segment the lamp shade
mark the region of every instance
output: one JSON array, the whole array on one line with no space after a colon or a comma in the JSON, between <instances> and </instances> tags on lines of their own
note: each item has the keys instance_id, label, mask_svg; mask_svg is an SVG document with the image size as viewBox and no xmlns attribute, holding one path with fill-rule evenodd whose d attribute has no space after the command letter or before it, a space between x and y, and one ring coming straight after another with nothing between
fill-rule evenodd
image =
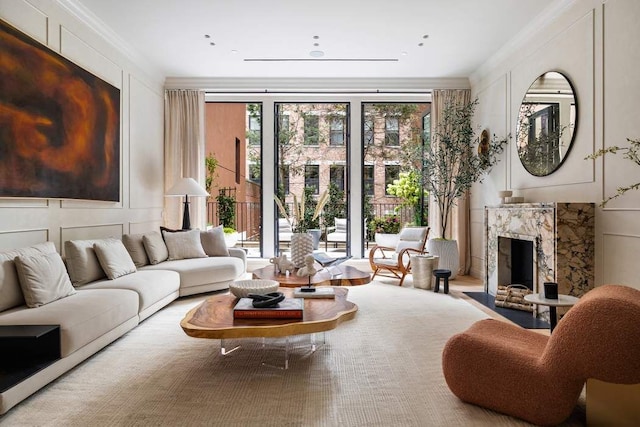
<instances>
[{"instance_id":1,"label":"lamp shade","mask_svg":"<svg viewBox=\"0 0 640 427\"><path fill-rule=\"evenodd\" d=\"M172 188L168 190L165 194L167 196L199 196L204 197L209 195L203 187L196 181L192 178L186 177L177 181Z\"/></svg>"}]
</instances>

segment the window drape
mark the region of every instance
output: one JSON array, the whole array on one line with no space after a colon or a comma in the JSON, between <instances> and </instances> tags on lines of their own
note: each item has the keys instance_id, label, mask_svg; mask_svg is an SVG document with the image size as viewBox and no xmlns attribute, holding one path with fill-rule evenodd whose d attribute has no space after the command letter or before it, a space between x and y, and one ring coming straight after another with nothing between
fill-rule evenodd
<instances>
[{"instance_id":1,"label":"window drape","mask_svg":"<svg viewBox=\"0 0 640 427\"><path fill-rule=\"evenodd\" d=\"M165 191L171 188L181 177L189 177L193 178L204 187L205 124L204 119L205 104L203 91L193 90L165 90L165 141L164 145L165 171ZM164 225L170 228L180 228L182 223L182 198L170 197L165 197L164 210ZM190 197L190 213L192 228L204 229L206 218L206 198L200 197Z\"/></svg>"},{"instance_id":2,"label":"window drape","mask_svg":"<svg viewBox=\"0 0 640 427\"><path fill-rule=\"evenodd\" d=\"M467 191L464 196L460 197L452 210L447 231L448 236L436 236L450 239L457 240L460 258L460 269L458 273L463 275L468 274L471 266L470 225L470 215L469 194ZM439 117L446 104L463 106L471 102L471 95L470 90L435 90L432 92L431 121L431 135L435 135L439 120ZM429 223L432 233L438 233L441 225L438 213L439 208L434 199L430 197L429 210ZM433 139L431 144L438 144L437 140Z\"/></svg>"}]
</instances>

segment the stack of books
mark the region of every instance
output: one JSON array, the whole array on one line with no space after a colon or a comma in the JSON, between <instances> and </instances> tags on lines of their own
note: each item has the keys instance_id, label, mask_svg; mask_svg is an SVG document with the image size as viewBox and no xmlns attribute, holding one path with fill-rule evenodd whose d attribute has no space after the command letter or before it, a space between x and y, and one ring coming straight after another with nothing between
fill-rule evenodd
<instances>
[{"instance_id":1,"label":"stack of books","mask_svg":"<svg viewBox=\"0 0 640 427\"><path fill-rule=\"evenodd\" d=\"M237 303L233 310L234 318L239 319L302 319L304 310L304 300L299 298L287 298L282 301L275 307L263 308L257 308L252 306L253 300L250 298L241 298Z\"/></svg>"},{"instance_id":2,"label":"stack of books","mask_svg":"<svg viewBox=\"0 0 640 427\"><path fill-rule=\"evenodd\" d=\"M335 298L335 292L333 287L315 287L315 291L311 292L304 292L301 287L294 288L294 297L299 298Z\"/></svg>"}]
</instances>

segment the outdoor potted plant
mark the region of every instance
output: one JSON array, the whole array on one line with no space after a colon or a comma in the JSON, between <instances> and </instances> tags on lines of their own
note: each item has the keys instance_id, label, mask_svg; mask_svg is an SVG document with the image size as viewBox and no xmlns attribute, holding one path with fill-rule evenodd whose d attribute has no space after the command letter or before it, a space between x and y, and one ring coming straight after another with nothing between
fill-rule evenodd
<instances>
[{"instance_id":1,"label":"outdoor potted plant","mask_svg":"<svg viewBox=\"0 0 640 427\"><path fill-rule=\"evenodd\" d=\"M374 238L376 245L391 248L395 248L398 242L398 238L401 227L402 224L396 215L386 215L383 217L379 217L375 218L369 222L370 229L375 233Z\"/></svg>"},{"instance_id":2,"label":"outdoor potted plant","mask_svg":"<svg viewBox=\"0 0 640 427\"><path fill-rule=\"evenodd\" d=\"M427 241L427 249L430 254L439 256L439 268L451 270L454 279L459 269L459 252L456 240L447 239L447 233L451 212L458 199L466 193L475 182L479 182L498 160L508 139L498 140L495 136L489 141L483 141L476 153L474 149L478 140L475 136L472 120L478 99L460 106L445 102L441 117L434 130L431 141L426 141L423 162L426 173L424 177L427 188L437 205L440 222L440 230L434 230L440 235Z\"/></svg>"},{"instance_id":3,"label":"outdoor potted plant","mask_svg":"<svg viewBox=\"0 0 640 427\"><path fill-rule=\"evenodd\" d=\"M291 237L291 260L297 268L303 267L305 256L313 252L313 238L309 231L316 223L324 207L328 200L328 192L326 189L319 198L313 210L307 209L307 205L310 199L310 193L307 197L308 190L306 188L300 200L294 193L293 198L292 214L287 210L283 202L274 194L274 198L280 212L281 216L287 220L291 226L293 233Z\"/></svg>"}]
</instances>

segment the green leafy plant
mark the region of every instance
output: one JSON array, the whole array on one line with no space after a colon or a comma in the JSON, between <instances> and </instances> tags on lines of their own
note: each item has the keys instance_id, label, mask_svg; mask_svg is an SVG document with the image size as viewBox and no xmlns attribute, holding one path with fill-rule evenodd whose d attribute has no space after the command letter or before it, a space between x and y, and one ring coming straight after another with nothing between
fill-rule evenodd
<instances>
[{"instance_id":1,"label":"green leafy plant","mask_svg":"<svg viewBox=\"0 0 640 427\"><path fill-rule=\"evenodd\" d=\"M434 198L439 208L439 213L441 224L441 237L446 238L449 215L458 198L462 196L471 188L474 183L482 180L484 174L489 172L499 159L499 155L503 152L507 139L498 140L494 134L488 148L481 156L474 153L474 148L478 140L475 136L472 120L478 101L477 99L467 104L460 106L446 103L441 114L440 120L437 124L431 141L426 141L424 156L424 168L427 172L425 178L430 195Z\"/></svg>"},{"instance_id":2,"label":"green leafy plant","mask_svg":"<svg viewBox=\"0 0 640 427\"><path fill-rule=\"evenodd\" d=\"M233 227L235 224L235 206L236 202L235 197L227 194L227 190L231 189L221 189L217 197L216 197L218 204L218 217L221 224L225 227Z\"/></svg>"},{"instance_id":3,"label":"green leafy plant","mask_svg":"<svg viewBox=\"0 0 640 427\"><path fill-rule=\"evenodd\" d=\"M403 206L407 206L413 208L414 220L414 225L421 225L422 222L420 217L421 213L420 206L421 200L428 198L428 193L422 189L420 173L416 170L412 170L408 172L400 172L399 176L400 177L387 186L387 192L401 199L401 206L396 208L397 209ZM421 199L421 194L422 193L423 199Z\"/></svg>"},{"instance_id":4,"label":"green leafy plant","mask_svg":"<svg viewBox=\"0 0 640 427\"><path fill-rule=\"evenodd\" d=\"M400 232L402 225L397 215L387 215L383 217L377 217L368 222L368 227L371 232L375 233L396 234Z\"/></svg>"},{"instance_id":5,"label":"green leafy plant","mask_svg":"<svg viewBox=\"0 0 640 427\"><path fill-rule=\"evenodd\" d=\"M316 203L311 196L312 189L306 187L300 200L294 193L293 198L293 207L292 205L293 214L290 214L286 206L278 196L274 194L274 199L279 210L281 216L287 219L294 233L305 233L310 229L319 228L317 221L324 207L328 200L328 188L322 194Z\"/></svg>"},{"instance_id":6,"label":"green leafy plant","mask_svg":"<svg viewBox=\"0 0 640 427\"><path fill-rule=\"evenodd\" d=\"M206 172L205 183L205 188L208 193L211 194L212 185L214 180L216 176L216 170L218 166L218 161L211 152L205 159L205 168Z\"/></svg>"},{"instance_id":7,"label":"green leafy plant","mask_svg":"<svg viewBox=\"0 0 640 427\"><path fill-rule=\"evenodd\" d=\"M584 159L595 159L609 153L614 154L620 152L623 154L623 158L630 160L640 166L640 139L635 140L628 138L627 139L630 145L627 147L614 146L599 150ZM638 182L630 185L617 188L616 194L608 197L599 204L602 208L610 201L623 195L630 190L636 190L640 189L640 182Z\"/></svg>"}]
</instances>

